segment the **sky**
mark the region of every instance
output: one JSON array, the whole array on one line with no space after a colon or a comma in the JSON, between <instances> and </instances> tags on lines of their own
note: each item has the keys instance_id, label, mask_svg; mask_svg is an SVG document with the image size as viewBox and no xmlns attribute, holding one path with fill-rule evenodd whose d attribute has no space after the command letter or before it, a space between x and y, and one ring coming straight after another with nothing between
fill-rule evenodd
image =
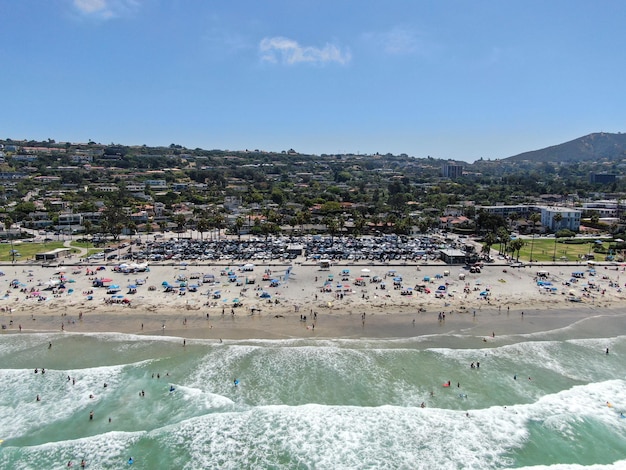
<instances>
[{"instance_id":1,"label":"sky","mask_svg":"<svg viewBox=\"0 0 626 470\"><path fill-rule=\"evenodd\" d=\"M377 153L464 160L504 158L572 140L592 132L626 132L626 53L626 3L622 0L473 0L53 0L0 0L0 138L110 143L154 146L181 145L187 148L281 151L291 149L307 154Z\"/></svg>"}]
</instances>

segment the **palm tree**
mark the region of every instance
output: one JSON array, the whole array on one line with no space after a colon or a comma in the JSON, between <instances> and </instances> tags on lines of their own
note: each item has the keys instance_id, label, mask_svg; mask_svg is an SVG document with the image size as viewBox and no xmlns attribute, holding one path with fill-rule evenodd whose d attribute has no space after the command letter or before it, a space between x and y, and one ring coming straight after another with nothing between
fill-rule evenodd
<instances>
[{"instance_id":1,"label":"palm tree","mask_svg":"<svg viewBox=\"0 0 626 470\"><path fill-rule=\"evenodd\" d=\"M541 215L538 213L532 213L529 218L532 224L532 238L531 243L530 258L530 262L534 261L533 260L534 237L535 233L536 222L537 222L541 219ZM519 257L519 253L518 251L518 255Z\"/></svg>"},{"instance_id":2,"label":"palm tree","mask_svg":"<svg viewBox=\"0 0 626 470\"><path fill-rule=\"evenodd\" d=\"M217 239L219 242L220 238L220 234L221 230L224 226L225 218L222 213L218 213L214 215L214 219L215 227L217 230Z\"/></svg>"},{"instance_id":3,"label":"palm tree","mask_svg":"<svg viewBox=\"0 0 626 470\"><path fill-rule=\"evenodd\" d=\"M524 240L518 238L510 242L509 247L514 255L517 250L517 254L516 261L520 261L519 260L520 251L525 244Z\"/></svg>"},{"instance_id":4,"label":"palm tree","mask_svg":"<svg viewBox=\"0 0 626 470\"><path fill-rule=\"evenodd\" d=\"M326 216L324 219L323 223L326 225L327 229L331 236L331 244L335 234L336 234L339 227L339 226L338 222L336 218L330 216Z\"/></svg>"},{"instance_id":5,"label":"palm tree","mask_svg":"<svg viewBox=\"0 0 626 470\"><path fill-rule=\"evenodd\" d=\"M561 213L557 213L553 216L554 236L554 244L553 261L556 261L556 256L557 236L558 231L560 228L560 224L563 218L562 214Z\"/></svg>"},{"instance_id":6,"label":"palm tree","mask_svg":"<svg viewBox=\"0 0 626 470\"><path fill-rule=\"evenodd\" d=\"M362 215L359 214L355 216L354 223L354 233L356 237L357 237L363 233L364 228L366 224L366 220L365 219Z\"/></svg>"},{"instance_id":7,"label":"palm tree","mask_svg":"<svg viewBox=\"0 0 626 470\"><path fill-rule=\"evenodd\" d=\"M178 238L180 238L181 234L184 230L187 222L185 216L182 214L178 214L174 217L174 221L177 225Z\"/></svg>"},{"instance_id":8,"label":"palm tree","mask_svg":"<svg viewBox=\"0 0 626 470\"><path fill-rule=\"evenodd\" d=\"M203 216L197 223L196 229L199 233L200 231L201 239L202 241L204 232L208 231L210 227L209 221L205 218Z\"/></svg>"},{"instance_id":9,"label":"palm tree","mask_svg":"<svg viewBox=\"0 0 626 470\"><path fill-rule=\"evenodd\" d=\"M488 232L484 238L484 243L482 251L485 255L489 256L491 248L491 247L497 240L497 236L492 232Z\"/></svg>"},{"instance_id":10,"label":"palm tree","mask_svg":"<svg viewBox=\"0 0 626 470\"><path fill-rule=\"evenodd\" d=\"M85 220L83 223L84 231L87 236L88 236L91 234L93 227L93 225L91 221L89 220Z\"/></svg>"},{"instance_id":11,"label":"palm tree","mask_svg":"<svg viewBox=\"0 0 626 470\"><path fill-rule=\"evenodd\" d=\"M505 227L499 227L497 230L497 236L499 240L500 244L500 254L505 254L507 250L507 245L508 245L510 241L510 237L509 233Z\"/></svg>"},{"instance_id":12,"label":"palm tree","mask_svg":"<svg viewBox=\"0 0 626 470\"><path fill-rule=\"evenodd\" d=\"M237 233L239 243L241 240L241 230L245 222L244 218L242 216L238 216L235 221L235 225L234 223Z\"/></svg>"}]
</instances>

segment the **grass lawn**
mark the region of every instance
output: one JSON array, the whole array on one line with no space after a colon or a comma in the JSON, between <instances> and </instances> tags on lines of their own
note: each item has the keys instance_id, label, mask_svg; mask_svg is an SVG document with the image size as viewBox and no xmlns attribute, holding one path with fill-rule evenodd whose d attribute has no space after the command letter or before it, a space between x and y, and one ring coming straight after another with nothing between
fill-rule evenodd
<instances>
[{"instance_id":1,"label":"grass lawn","mask_svg":"<svg viewBox=\"0 0 626 470\"><path fill-rule=\"evenodd\" d=\"M530 261L531 245L532 247L532 259L541 262L551 262L555 253L555 238L544 238L536 237L534 240L530 239L524 239L525 245L520 251L520 261ZM569 261L575 261L580 259L580 255L586 255L590 253L594 254L595 239L588 242L576 244L569 243L563 243L566 239L557 239L556 246L556 260ZM596 260L604 260L605 254L597 254ZM603 249L608 249L609 243L602 243Z\"/></svg>"},{"instance_id":2,"label":"grass lawn","mask_svg":"<svg viewBox=\"0 0 626 470\"><path fill-rule=\"evenodd\" d=\"M11 262L13 257L11 250L15 250L16 254L15 261L24 261L30 259L34 259L36 253L51 251L64 246L62 241L52 241L44 243L36 243L24 242L20 240L14 240L13 246L9 243L0 243L0 262ZM80 243L74 242L72 246L78 246L89 249L91 251L101 251L101 249L94 249L92 244L88 243ZM76 249L74 252L78 252Z\"/></svg>"}]
</instances>

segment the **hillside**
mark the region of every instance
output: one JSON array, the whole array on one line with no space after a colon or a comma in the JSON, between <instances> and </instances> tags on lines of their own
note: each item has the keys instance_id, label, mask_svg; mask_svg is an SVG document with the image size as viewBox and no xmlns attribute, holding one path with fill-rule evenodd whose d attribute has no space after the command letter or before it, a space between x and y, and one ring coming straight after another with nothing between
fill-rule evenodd
<instances>
[{"instance_id":1,"label":"hillside","mask_svg":"<svg viewBox=\"0 0 626 470\"><path fill-rule=\"evenodd\" d=\"M591 161L603 159L619 159L626 158L626 134L620 133L594 133L561 144L534 151L525 152L521 154L504 159L504 161L513 162L527 161L538 162L549 162L558 163L560 162Z\"/></svg>"}]
</instances>

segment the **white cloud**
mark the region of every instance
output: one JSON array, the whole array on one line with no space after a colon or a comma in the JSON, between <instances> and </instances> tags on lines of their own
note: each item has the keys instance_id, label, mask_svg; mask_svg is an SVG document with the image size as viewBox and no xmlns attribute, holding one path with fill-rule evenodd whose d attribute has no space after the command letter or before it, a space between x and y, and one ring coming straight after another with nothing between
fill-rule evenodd
<instances>
[{"instance_id":1,"label":"white cloud","mask_svg":"<svg viewBox=\"0 0 626 470\"><path fill-rule=\"evenodd\" d=\"M260 43L259 48L262 60L267 62L288 64L291 65L299 63L324 64L331 62L335 62L343 65L348 63L351 59L351 53L347 50L343 51L335 45L331 44L327 44L322 48L318 48L310 46L302 46L296 41L282 37L273 37L271 38L264 38Z\"/></svg>"},{"instance_id":2,"label":"white cloud","mask_svg":"<svg viewBox=\"0 0 626 470\"><path fill-rule=\"evenodd\" d=\"M377 48L381 49L386 53L392 55L402 55L419 54L423 55L428 52L428 48L422 38L415 31L399 27L397 27L385 32L376 32L365 34L364 37L367 41L374 43Z\"/></svg>"},{"instance_id":3,"label":"white cloud","mask_svg":"<svg viewBox=\"0 0 626 470\"><path fill-rule=\"evenodd\" d=\"M104 19L114 18L133 11L139 6L138 0L73 0L74 7L82 14L86 16L98 17Z\"/></svg>"}]
</instances>

